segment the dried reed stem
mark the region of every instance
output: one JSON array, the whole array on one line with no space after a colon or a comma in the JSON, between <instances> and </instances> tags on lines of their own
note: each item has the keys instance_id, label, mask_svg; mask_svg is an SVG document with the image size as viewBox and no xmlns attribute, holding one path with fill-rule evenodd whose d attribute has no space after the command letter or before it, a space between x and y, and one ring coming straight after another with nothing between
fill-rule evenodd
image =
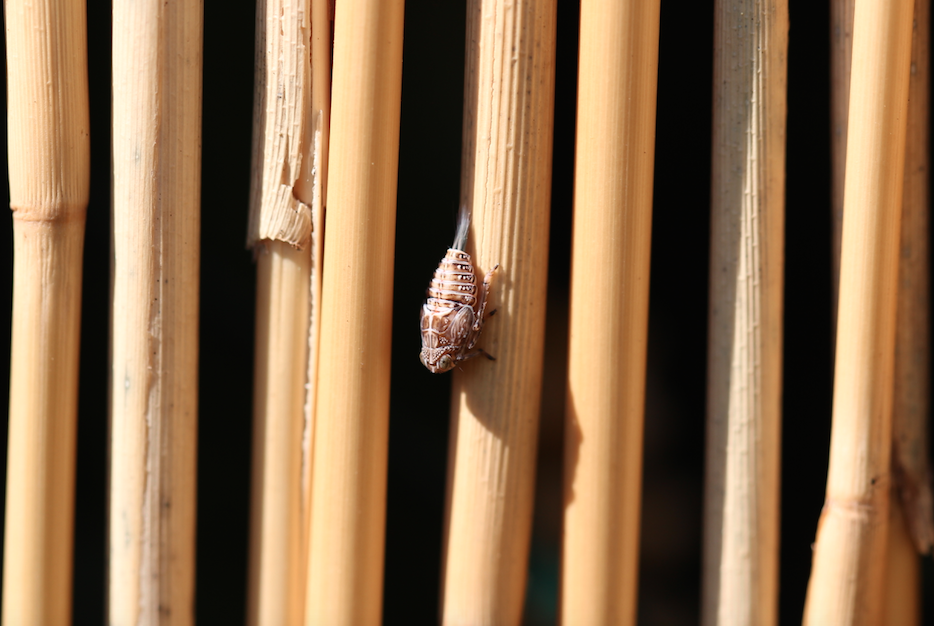
<instances>
[{"instance_id":1,"label":"dried reed stem","mask_svg":"<svg viewBox=\"0 0 934 626\"><path fill-rule=\"evenodd\" d=\"M446 624L517 624L521 621L531 527L544 334L554 86L555 5L552 0L472 0L468 3L462 199L474 216L467 247L481 276L499 262L488 307L498 312L486 325L480 344L498 360L474 359L454 373L443 574L442 622Z\"/></svg>"},{"instance_id":2,"label":"dried reed stem","mask_svg":"<svg viewBox=\"0 0 934 626\"><path fill-rule=\"evenodd\" d=\"M306 380L310 258L307 250L298 250L283 241L267 241L259 252L257 274L256 332L255 343L253 466L249 577L248 590L248 624L255 625L291 624L301 619L303 564L301 546L301 447Z\"/></svg>"},{"instance_id":3,"label":"dried reed stem","mask_svg":"<svg viewBox=\"0 0 934 626\"><path fill-rule=\"evenodd\" d=\"M845 216L842 244L832 435L826 499L818 528L804 618L805 625L878 624L882 620L889 512L892 400L900 222L905 156L905 136L910 62L912 1L900 0L884 3L856 0L845 190Z\"/></svg>"},{"instance_id":4,"label":"dried reed stem","mask_svg":"<svg viewBox=\"0 0 934 626\"><path fill-rule=\"evenodd\" d=\"M313 367L318 352L312 331L313 308L320 301L320 239L324 172L322 144L326 147L327 112L313 106L311 1L307 0L261 0L257 7L256 87L249 243L258 251L258 270L254 403L254 448L248 608L248 621L252 626L300 623L303 613L307 513L310 472L310 441L313 431ZM329 60L325 54L318 71L330 72ZM329 27L326 12L319 29Z\"/></svg>"},{"instance_id":5,"label":"dried reed stem","mask_svg":"<svg viewBox=\"0 0 934 626\"><path fill-rule=\"evenodd\" d=\"M314 140L312 146L312 163L311 184L312 230L310 243L311 263L311 297L309 316L308 358L302 444L302 555L302 589L305 589L308 566L311 517L310 513L313 463L314 418L317 400L318 360L320 353L320 314L323 271L323 234L326 192L330 118L330 109L332 22L329 16L330 0L311 0L312 21L310 38L312 91L310 112L313 117ZM309 192L303 181L298 187L301 194Z\"/></svg>"},{"instance_id":6,"label":"dried reed stem","mask_svg":"<svg viewBox=\"0 0 934 626\"><path fill-rule=\"evenodd\" d=\"M844 182L845 175L847 140L847 130L852 52L852 35L855 0L830 0L831 28L831 61L830 65L831 83L830 99L831 103L831 209L831 323L834 337L836 331L842 227L843 222Z\"/></svg>"},{"instance_id":7,"label":"dried reed stem","mask_svg":"<svg viewBox=\"0 0 934 626\"><path fill-rule=\"evenodd\" d=\"M885 614L882 623L888 626L916 626L921 625L920 560L908 527L899 498L893 497L890 504L890 515L888 544L888 561L885 579Z\"/></svg>"},{"instance_id":8,"label":"dried reed stem","mask_svg":"<svg viewBox=\"0 0 934 626\"><path fill-rule=\"evenodd\" d=\"M118 1L113 4L113 186L114 246L112 334L110 511L109 528L109 622L121 624L192 624L194 616L194 579L197 423L200 154L202 50L202 2Z\"/></svg>"},{"instance_id":9,"label":"dried reed stem","mask_svg":"<svg viewBox=\"0 0 934 626\"><path fill-rule=\"evenodd\" d=\"M564 624L635 624L640 517L644 404L659 25L659 1L584 0L581 7L581 21L569 355L564 464L564 525L561 580L561 619Z\"/></svg>"},{"instance_id":10,"label":"dried reed stem","mask_svg":"<svg viewBox=\"0 0 934 626\"><path fill-rule=\"evenodd\" d=\"M901 500L909 530L919 553L928 554L934 544L934 500L931 489L931 471L928 448L930 354L929 201L929 94L930 78L929 55L929 0L915 0L911 71L909 91L899 267L894 394L892 425L894 487Z\"/></svg>"},{"instance_id":11,"label":"dried reed stem","mask_svg":"<svg viewBox=\"0 0 934 626\"><path fill-rule=\"evenodd\" d=\"M703 617L704 626L773 626L777 619L780 461L786 90L788 33L788 0L720 0L715 11L713 146L707 428L707 464L704 533Z\"/></svg>"},{"instance_id":12,"label":"dried reed stem","mask_svg":"<svg viewBox=\"0 0 934 626\"><path fill-rule=\"evenodd\" d=\"M929 0L915 0L914 9L911 76L909 82L909 96L899 269L892 432L893 497L891 504L885 623L891 626L916 626L921 620L920 565L919 553L928 554L934 542L930 464L927 448L928 436L930 352L929 323L930 306L929 285L928 203L929 131L928 105L929 74Z\"/></svg>"},{"instance_id":13,"label":"dried reed stem","mask_svg":"<svg viewBox=\"0 0 934 626\"><path fill-rule=\"evenodd\" d=\"M5 626L24 624L68 625L71 621L75 456L83 242L89 191L89 127L85 3L81 0L6 1L5 6L8 91L8 158L14 246L12 334L2 621Z\"/></svg>"},{"instance_id":14,"label":"dried reed stem","mask_svg":"<svg viewBox=\"0 0 934 626\"><path fill-rule=\"evenodd\" d=\"M321 315L319 370L314 432L309 559L305 612L307 624L362 625L379 623L381 615L387 456L394 242L402 57L403 1L337 0L334 39L332 131L329 155L328 208Z\"/></svg>"}]
</instances>

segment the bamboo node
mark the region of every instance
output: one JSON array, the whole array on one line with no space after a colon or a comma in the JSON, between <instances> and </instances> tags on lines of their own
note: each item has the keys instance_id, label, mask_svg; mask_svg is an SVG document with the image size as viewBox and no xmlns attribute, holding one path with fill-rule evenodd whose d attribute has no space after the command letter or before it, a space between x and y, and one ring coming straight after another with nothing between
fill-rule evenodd
<instances>
[{"instance_id":1,"label":"bamboo node","mask_svg":"<svg viewBox=\"0 0 934 626\"><path fill-rule=\"evenodd\" d=\"M838 498L828 497L823 508L823 514L833 513L863 523L877 524L887 518L888 514L887 506L884 515L879 501L875 498ZM873 488L888 489L890 481L889 475L885 474L872 479Z\"/></svg>"},{"instance_id":2,"label":"bamboo node","mask_svg":"<svg viewBox=\"0 0 934 626\"><path fill-rule=\"evenodd\" d=\"M72 202L56 201L46 203L25 205L20 203L11 203L10 207L14 220L21 222L28 222L43 223L51 225L74 221L84 222L86 218L87 206L87 198Z\"/></svg>"}]
</instances>

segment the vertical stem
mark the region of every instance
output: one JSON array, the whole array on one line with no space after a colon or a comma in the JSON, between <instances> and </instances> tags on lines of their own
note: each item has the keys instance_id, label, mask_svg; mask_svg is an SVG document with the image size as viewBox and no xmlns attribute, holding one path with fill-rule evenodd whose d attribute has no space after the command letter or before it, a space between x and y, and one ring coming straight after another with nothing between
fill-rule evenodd
<instances>
[{"instance_id":1,"label":"vertical stem","mask_svg":"<svg viewBox=\"0 0 934 626\"><path fill-rule=\"evenodd\" d=\"M896 492L900 495L907 523L918 552L928 554L934 544L934 527L928 446L930 352L929 205L929 93L930 79L929 56L929 0L915 0L915 10L909 95L899 268L893 416L893 468Z\"/></svg>"},{"instance_id":2,"label":"vertical stem","mask_svg":"<svg viewBox=\"0 0 934 626\"><path fill-rule=\"evenodd\" d=\"M893 500L890 526L885 623L894 626L912 626L920 623L920 565L918 553L928 554L934 542L934 504L930 479L931 471L927 445L930 396L928 384L930 375L929 192L929 98L930 78L929 55L929 0L915 0L909 90L899 266L892 435Z\"/></svg>"},{"instance_id":3,"label":"vertical stem","mask_svg":"<svg viewBox=\"0 0 934 626\"><path fill-rule=\"evenodd\" d=\"M900 218L904 175L906 121L911 44L912 1L883 2L857 0L854 21L854 39L850 100L842 246L832 431L826 500L818 527L804 619L806 625L881 624L884 599L890 487L891 429Z\"/></svg>"},{"instance_id":4,"label":"vertical stem","mask_svg":"<svg viewBox=\"0 0 934 626\"><path fill-rule=\"evenodd\" d=\"M707 464L704 532L703 623L707 626L775 625L777 617L780 461L786 90L787 84L788 11L787 0L720 0L715 13L713 149L707 428Z\"/></svg>"},{"instance_id":5,"label":"vertical stem","mask_svg":"<svg viewBox=\"0 0 934 626\"><path fill-rule=\"evenodd\" d=\"M298 623L302 619L304 590L307 493L309 449L303 440L313 432L309 398L313 396L308 374L317 354L316 344L308 342L315 308L319 302L314 290L320 283L320 228L322 186L320 113L313 108L312 59L312 8L310 0L261 0L257 5L256 88L254 117L249 244L258 255L256 337L254 392L254 444L248 604L248 624L266 626Z\"/></svg>"},{"instance_id":6,"label":"vertical stem","mask_svg":"<svg viewBox=\"0 0 934 626\"><path fill-rule=\"evenodd\" d=\"M89 131L86 12L83 0L41 0L33 2L5 1L8 93L7 121L10 194L14 232L13 299L8 454L4 554L2 623L6 626L25 624L68 625L71 621L75 456L83 242L89 191Z\"/></svg>"},{"instance_id":7,"label":"vertical stem","mask_svg":"<svg viewBox=\"0 0 934 626\"><path fill-rule=\"evenodd\" d=\"M307 624L377 625L381 617L388 430L392 295L402 56L403 6L402 0L337 0L334 38L333 97L327 206L328 210L321 314L319 367L312 462L310 549L305 611Z\"/></svg>"},{"instance_id":8,"label":"vertical stem","mask_svg":"<svg viewBox=\"0 0 934 626\"><path fill-rule=\"evenodd\" d=\"M831 298L832 330L836 330L842 229L843 223L844 184L847 144L847 122L849 110L849 99L852 51L852 37L855 0L830 0L831 28L831 90L830 94L831 110L831 282Z\"/></svg>"},{"instance_id":9,"label":"vertical stem","mask_svg":"<svg viewBox=\"0 0 934 626\"><path fill-rule=\"evenodd\" d=\"M291 624L301 619L303 590L301 585L303 561L300 548L301 449L307 356L309 260L308 250L298 250L283 241L266 241L258 253L254 391L253 471L248 599L248 624L255 625Z\"/></svg>"},{"instance_id":10,"label":"vertical stem","mask_svg":"<svg viewBox=\"0 0 934 626\"><path fill-rule=\"evenodd\" d=\"M473 216L467 250L481 276L498 263L487 310L498 311L486 325L479 345L498 360L474 359L454 373L443 573L442 621L446 624L519 624L522 615L530 537L544 334L554 86L555 4L552 0L472 0L468 2L462 200Z\"/></svg>"},{"instance_id":11,"label":"vertical stem","mask_svg":"<svg viewBox=\"0 0 934 626\"><path fill-rule=\"evenodd\" d=\"M921 596L920 575L921 563L909 530L900 499L893 496L890 507L889 537L887 572L885 579L885 611L882 623L888 626L917 626L921 624Z\"/></svg>"},{"instance_id":12,"label":"vertical stem","mask_svg":"<svg viewBox=\"0 0 934 626\"><path fill-rule=\"evenodd\" d=\"M564 526L561 581L561 618L563 624L635 624L641 499L642 455L658 55L659 1L584 0L581 7L581 25L570 317L570 334L564 465Z\"/></svg>"},{"instance_id":13,"label":"vertical stem","mask_svg":"<svg viewBox=\"0 0 934 626\"><path fill-rule=\"evenodd\" d=\"M328 16L329 0L311 0L312 23L311 32L311 72L312 90L311 105L308 110L314 139L311 146L306 146L306 152L311 151L311 157L306 161L312 163L311 198L312 217L311 252L309 344L302 446L302 522L304 563L303 584L307 574L308 544L310 537L310 513L312 480L315 412L317 399L318 363L320 352L320 327L323 266L323 237L327 176L330 117L331 49L331 21ZM300 185L300 193L305 194L307 185Z\"/></svg>"},{"instance_id":14,"label":"vertical stem","mask_svg":"<svg viewBox=\"0 0 934 626\"><path fill-rule=\"evenodd\" d=\"M113 4L113 211L114 237L111 403L111 446L109 544L109 622L123 624L193 623L196 480L198 303L200 218L200 145L202 50L202 3L196 0L119 0Z\"/></svg>"}]
</instances>

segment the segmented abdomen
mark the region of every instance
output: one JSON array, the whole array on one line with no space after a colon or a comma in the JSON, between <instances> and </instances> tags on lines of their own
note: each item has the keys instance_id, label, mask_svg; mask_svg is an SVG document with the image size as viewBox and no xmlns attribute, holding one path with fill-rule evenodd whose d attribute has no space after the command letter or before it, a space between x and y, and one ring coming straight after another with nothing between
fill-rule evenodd
<instances>
[{"instance_id":1,"label":"segmented abdomen","mask_svg":"<svg viewBox=\"0 0 934 626\"><path fill-rule=\"evenodd\" d=\"M446 254L435 271L428 290L428 307L455 308L464 305L474 307L477 297L477 289L473 266L469 255L461 250L449 248Z\"/></svg>"}]
</instances>

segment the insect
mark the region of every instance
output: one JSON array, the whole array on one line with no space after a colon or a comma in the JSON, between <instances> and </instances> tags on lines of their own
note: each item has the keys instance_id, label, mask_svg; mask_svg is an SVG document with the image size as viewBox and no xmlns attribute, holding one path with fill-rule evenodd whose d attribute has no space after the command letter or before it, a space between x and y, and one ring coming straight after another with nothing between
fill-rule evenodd
<instances>
[{"instance_id":1,"label":"insect","mask_svg":"<svg viewBox=\"0 0 934 626\"><path fill-rule=\"evenodd\" d=\"M461 208L454 243L439 264L429 285L427 302L422 307L420 321L422 346L419 360L433 373L442 373L450 370L461 362L483 353L491 360L496 360L481 349L474 349L483 327L485 308L492 278L499 265L495 265L485 276L478 294L474 270L470 256L464 250L471 215L465 208Z\"/></svg>"}]
</instances>

